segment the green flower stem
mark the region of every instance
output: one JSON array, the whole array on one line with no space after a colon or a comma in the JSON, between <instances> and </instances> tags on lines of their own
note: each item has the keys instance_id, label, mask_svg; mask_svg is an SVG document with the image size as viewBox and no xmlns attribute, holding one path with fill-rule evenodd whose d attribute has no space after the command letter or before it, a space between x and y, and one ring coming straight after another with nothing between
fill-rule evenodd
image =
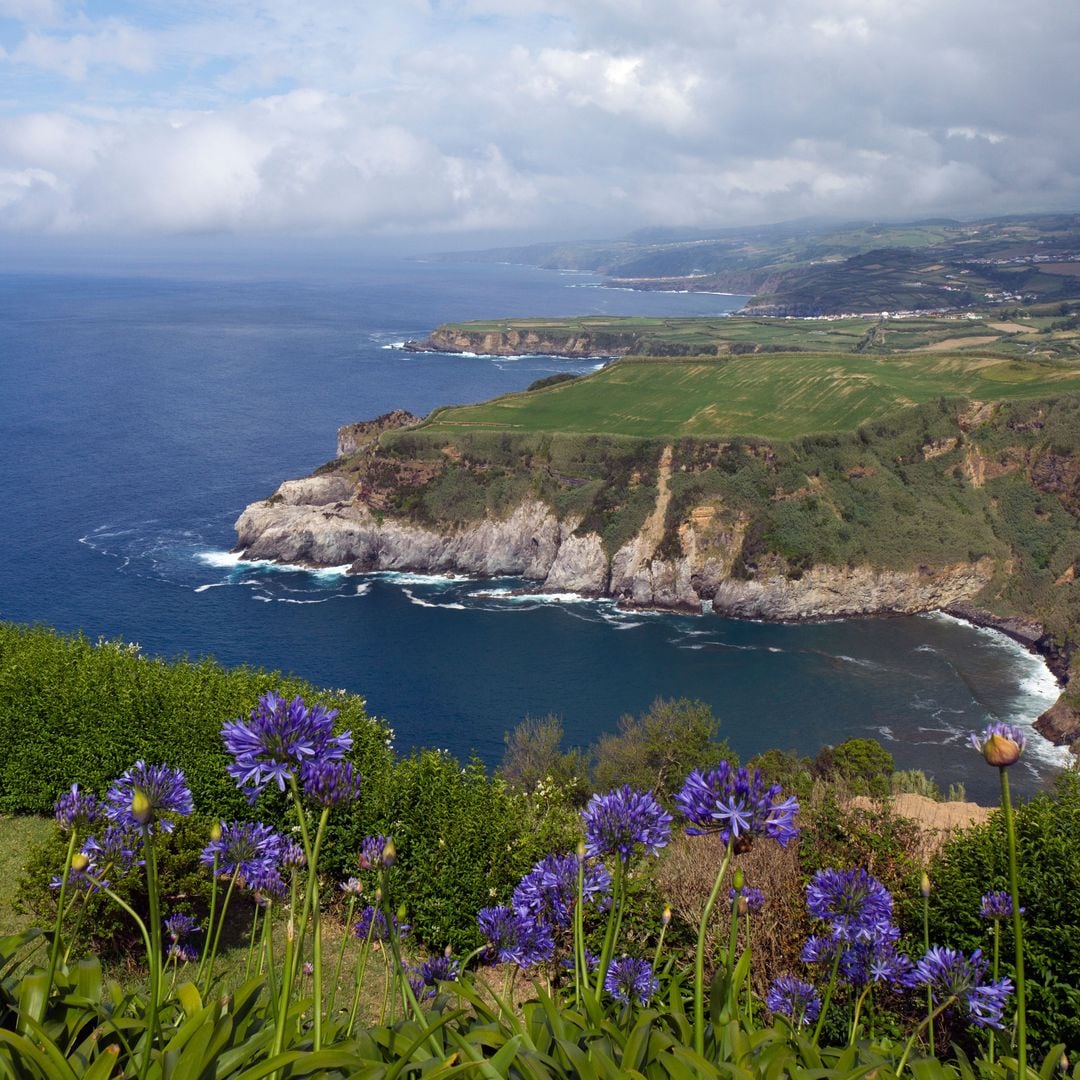
<instances>
[{"instance_id":1,"label":"green flower stem","mask_svg":"<svg viewBox=\"0 0 1080 1080\"><path fill-rule=\"evenodd\" d=\"M606 930L596 975L594 998L599 1002L608 969L610 965L622 920L623 894L625 879L625 865L621 855L616 854L615 871L612 880L612 904L609 912Z\"/></svg>"},{"instance_id":2,"label":"green flower stem","mask_svg":"<svg viewBox=\"0 0 1080 1080\"><path fill-rule=\"evenodd\" d=\"M856 1040L860 1015L862 1007L873 986L873 981L869 981L861 993L858 998L854 1009L848 1045L849 1047L854 1046Z\"/></svg>"},{"instance_id":3,"label":"green flower stem","mask_svg":"<svg viewBox=\"0 0 1080 1080\"><path fill-rule=\"evenodd\" d=\"M354 995L349 1018L349 1022L345 1037L350 1039L355 1024L363 982L369 957L374 925L374 919L370 920L366 937L362 947L360 957L357 964Z\"/></svg>"},{"instance_id":4,"label":"green flower stem","mask_svg":"<svg viewBox=\"0 0 1080 1080\"><path fill-rule=\"evenodd\" d=\"M307 919L310 912L313 940L313 957L314 1041L314 1049L317 1053L322 1047L322 1020L323 1016L322 973L321 898L319 894L318 867L318 860L331 808L327 806L322 810L313 851L313 860L310 864L309 879L304 911L301 921L301 943L304 939Z\"/></svg>"},{"instance_id":5,"label":"green flower stem","mask_svg":"<svg viewBox=\"0 0 1080 1080\"><path fill-rule=\"evenodd\" d=\"M344 931L337 959L327 1012L328 1016L333 1014L336 1002L344 956L354 913L356 898L355 894L350 894L348 905Z\"/></svg>"},{"instance_id":6,"label":"green flower stem","mask_svg":"<svg viewBox=\"0 0 1080 1080\"><path fill-rule=\"evenodd\" d=\"M260 975L262 971L263 958L265 961L269 996L273 1020L276 1028L279 1020L278 1010L279 1006L276 979L277 970L274 962L273 947L273 901L268 898L266 911L264 915L263 924L264 954L260 962Z\"/></svg>"},{"instance_id":7,"label":"green flower stem","mask_svg":"<svg viewBox=\"0 0 1080 1080\"><path fill-rule=\"evenodd\" d=\"M1007 766L1000 766L999 770L1001 780L1002 806L1005 817L1008 841L1009 876L1015 949L1016 1021L1016 1031L1018 1071L1019 1080L1026 1080L1027 1070L1026 999L1022 919L1019 898L1017 844L1014 818L1010 794Z\"/></svg>"},{"instance_id":8,"label":"green flower stem","mask_svg":"<svg viewBox=\"0 0 1080 1080\"><path fill-rule=\"evenodd\" d=\"M747 1016L747 1021L748 1025L752 1024L753 1016L753 1000L752 977L753 966L751 962L747 969L746 986ZM746 951L752 955L751 922L750 914L748 910L745 916Z\"/></svg>"},{"instance_id":9,"label":"green flower stem","mask_svg":"<svg viewBox=\"0 0 1080 1080\"><path fill-rule=\"evenodd\" d=\"M999 981L1000 959L1000 919L996 918L993 921L993 956L992 977L994 982ZM988 1051L988 1060L992 1063L995 1058L995 1029L991 1027L989 1032Z\"/></svg>"},{"instance_id":10,"label":"green flower stem","mask_svg":"<svg viewBox=\"0 0 1080 1080\"><path fill-rule=\"evenodd\" d=\"M65 902L69 875L74 856L77 839L76 831L73 827L68 844L58 900L56 922L50 952L45 991L43 998L43 1003L47 1004L54 981L60 951L62 926L65 913ZM40 1021L44 1017L34 1017Z\"/></svg>"},{"instance_id":11,"label":"green flower stem","mask_svg":"<svg viewBox=\"0 0 1080 1080\"><path fill-rule=\"evenodd\" d=\"M936 1044L934 1026L932 1017L933 1009L933 999L932 990L929 985L926 992L927 1000L928 1034L929 1041L932 1052ZM924 941L924 951L929 953L930 945L929 918L929 896L924 894L922 898Z\"/></svg>"},{"instance_id":12,"label":"green flower stem","mask_svg":"<svg viewBox=\"0 0 1080 1080\"><path fill-rule=\"evenodd\" d=\"M912 1034L908 1041L896 1070L895 1078L898 1080L905 1066L918 1037L936 1017L940 1015L948 1008L955 1004L958 999L955 994L948 998L924 1020Z\"/></svg>"},{"instance_id":13,"label":"green flower stem","mask_svg":"<svg viewBox=\"0 0 1080 1080\"><path fill-rule=\"evenodd\" d=\"M707 925L720 893L721 886L732 856L732 845L729 841L718 873L702 914L699 926L695 958L694 1007L694 1030L695 1050L700 1056L704 1055L705 1024L704 1019L704 959Z\"/></svg>"},{"instance_id":14,"label":"green flower stem","mask_svg":"<svg viewBox=\"0 0 1080 1080\"><path fill-rule=\"evenodd\" d=\"M207 926L207 944L209 945L215 919L218 883L219 854L215 850L211 871L211 898ZM205 949L196 973L196 986L203 986L202 979L210 949Z\"/></svg>"},{"instance_id":15,"label":"green flower stem","mask_svg":"<svg viewBox=\"0 0 1080 1080\"><path fill-rule=\"evenodd\" d=\"M655 976L657 971L668 924L664 921L657 943L651 969L653 976Z\"/></svg>"},{"instance_id":16,"label":"green flower stem","mask_svg":"<svg viewBox=\"0 0 1080 1080\"><path fill-rule=\"evenodd\" d=\"M149 907L150 961L150 1024L151 1042L160 1035L160 1021L158 1010L161 997L163 973L162 956L162 920L160 910L159 879L157 867L156 847L152 833L147 829L144 849Z\"/></svg>"},{"instance_id":17,"label":"green flower stem","mask_svg":"<svg viewBox=\"0 0 1080 1080\"><path fill-rule=\"evenodd\" d=\"M221 909L216 927L211 927L213 934L212 941L208 938L210 946L205 957L206 963L205 983L201 984L204 997L208 994L213 981L213 970L222 931L232 895L239 873L239 867L237 867L232 874Z\"/></svg>"},{"instance_id":18,"label":"green flower stem","mask_svg":"<svg viewBox=\"0 0 1080 1080\"><path fill-rule=\"evenodd\" d=\"M575 985L576 999L579 1003L582 999L582 987L586 993L591 992L590 982L585 953L584 934L584 906L583 902L584 884L584 857L579 853L577 861L578 867L576 890L576 902L574 912ZM465 970L464 963L461 970Z\"/></svg>"},{"instance_id":19,"label":"green flower stem","mask_svg":"<svg viewBox=\"0 0 1080 1080\"><path fill-rule=\"evenodd\" d=\"M254 910L249 938L249 946L245 966L245 980L250 977L252 963L255 945L256 934L259 921L260 907L256 902Z\"/></svg>"},{"instance_id":20,"label":"green flower stem","mask_svg":"<svg viewBox=\"0 0 1080 1080\"><path fill-rule=\"evenodd\" d=\"M295 934L295 918L297 899L297 886L295 873L290 875L290 898L286 928L285 951L281 971L281 978L272 1056L279 1054L283 1048L292 990L292 974L296 951Z\"/></svg>"},{"instance_id":21,"label":"green flower stem","mask_svg":"<svg viewBox=\"0 0 1080 1080\"><path fill-rule=\"evenodd\" d=\"M837 950L832 966L829 980L812 1040L812 1046L817 1047L821 1035L836 983L841 952Z\"/></svg>"}]
</instances>

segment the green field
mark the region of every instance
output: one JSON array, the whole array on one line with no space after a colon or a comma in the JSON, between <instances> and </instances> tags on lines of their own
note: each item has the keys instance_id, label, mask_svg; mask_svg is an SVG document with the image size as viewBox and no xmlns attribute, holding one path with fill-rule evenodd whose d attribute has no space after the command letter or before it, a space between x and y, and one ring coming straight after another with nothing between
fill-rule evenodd
<instances>
[{"instance_id":1,"label":"green field","mask_svg":"<svg viewBox=\"0 0 1080 1080\"><path fill-rule=\"evenodd\" d=\"M438 410L424 426L431 433L449 435L467 429L525 432L582 433L660 438L690 436L706 438L743 435L784 440L824 432L849 431L908 406L949 396L979 400L1032 399L1080 391L1080 369L956 353L923 352L885 357L850 354L765 354L727 359L653 360L634 358L620 361L588 377L479 404Z\"/></svg>"}]
</instances>

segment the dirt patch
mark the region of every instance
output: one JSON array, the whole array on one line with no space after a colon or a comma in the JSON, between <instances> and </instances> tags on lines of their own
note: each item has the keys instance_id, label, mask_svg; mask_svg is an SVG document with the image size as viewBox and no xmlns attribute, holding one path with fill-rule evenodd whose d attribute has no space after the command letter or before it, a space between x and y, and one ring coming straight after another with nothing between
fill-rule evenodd
<instances>
[{"instance_id":1,"label":"dirt patch","mask_svg":"<svg viewBox=\"0 0 1080 1080\"><path fill-rule=\"evenodd\" d=\"M996 337L980 335L976 336L957 337L945 339L913 350L915 352L937 352L969 347L977 345L989 345L997 341Z\"/></svg>"},{"instance_id":2,"label":"dirt patch","mask_svg":"<svg viewBox=\"0 0 1080 1080\"><path fill-rule=\"evenodd\" d=\"M918 794L902 794L891 797L887 802L892 812L898 816L914 821L922 831L923 839L921 855L928 856L940 848L954 832L984 823L993 814L993 809L969 802L939 802ZM873 810L877 807L872 799L860 796L852 800L852 807L863 810Z\"/></svg>"}]
</instances>

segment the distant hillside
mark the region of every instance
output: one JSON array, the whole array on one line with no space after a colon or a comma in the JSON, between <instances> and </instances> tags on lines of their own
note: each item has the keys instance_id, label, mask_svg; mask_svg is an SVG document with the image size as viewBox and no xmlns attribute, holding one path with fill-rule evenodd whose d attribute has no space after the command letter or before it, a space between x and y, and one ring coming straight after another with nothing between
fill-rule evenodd
<instances>
[{"instance_id":1,"label":"distant hillside","mask_svg":"<svg viewBox=\"0 0 1080 1080\"><path fill-rule=\"evenodd\" d=\"M1006 217L963 223L945 219L902 223L861 223L842 225L801 222L704 232L650 229L610 242L562 242L441 255L441 259L518 263L552 269L586 271L606 277L612 285L650 290L679 289L754 295L746 311L757 314L799 316L890 311L948 311L995 304L1050 302L1080 296L1080 214Z\"/></svg>"}]
</instances>

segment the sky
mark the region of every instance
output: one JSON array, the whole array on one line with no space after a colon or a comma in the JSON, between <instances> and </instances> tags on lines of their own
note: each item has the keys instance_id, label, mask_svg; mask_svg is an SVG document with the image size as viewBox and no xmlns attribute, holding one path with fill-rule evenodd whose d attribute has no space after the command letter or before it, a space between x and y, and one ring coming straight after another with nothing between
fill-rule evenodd
<instances>
[{"instance_id":1,"label":"sky","mask_svg":"<svg viewBox=\"0 0 1080 1080\"><path fill-rule=\"evenodd\" d=\"M0 242L50 237L435 237L450 248L482 235L487 241L612 236L646 226L724 227L807 217L876 220L1080 209L1080 5L1071 0L652 0L90 0L0 0Z\"/></svg>"}]
</instances>

